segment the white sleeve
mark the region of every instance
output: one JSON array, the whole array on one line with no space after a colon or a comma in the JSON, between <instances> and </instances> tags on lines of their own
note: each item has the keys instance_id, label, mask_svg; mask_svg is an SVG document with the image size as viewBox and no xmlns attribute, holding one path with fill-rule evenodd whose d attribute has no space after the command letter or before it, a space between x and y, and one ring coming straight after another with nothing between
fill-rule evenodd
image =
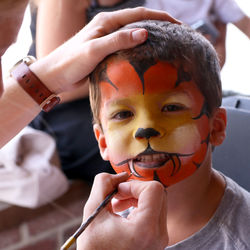
<instances>
[{"instance_id":1,"label":"white sleeve","mask_svg":"<svg viewBox=\"0 0 250 250\"><path fill-rule=\"evenodd\" d=\"M214 11L219 20L225 23L233 23L238 21L242 19L245 15L245 14L241 8L239 6L235 0L214 0Z\"/></svg>"}]
</instances>

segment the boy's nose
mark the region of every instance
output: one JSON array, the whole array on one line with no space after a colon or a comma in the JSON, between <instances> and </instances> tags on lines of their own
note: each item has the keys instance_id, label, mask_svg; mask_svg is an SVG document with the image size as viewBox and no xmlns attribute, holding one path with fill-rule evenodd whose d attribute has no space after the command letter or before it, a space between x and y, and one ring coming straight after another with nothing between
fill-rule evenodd
<instances>
[{"instance_id":1,"label":"boy's nose","mask_svg":"<svg viewBox=\"0 0 250 250\"><path fill-rule=\"evenodd\" d=\"M160 132L159 132L153 128L138 128L135 134L135 138L140 139L140 138L144 138L148 139L152 137L159 136L160 134Z\"/></svg>"}]
</instances>

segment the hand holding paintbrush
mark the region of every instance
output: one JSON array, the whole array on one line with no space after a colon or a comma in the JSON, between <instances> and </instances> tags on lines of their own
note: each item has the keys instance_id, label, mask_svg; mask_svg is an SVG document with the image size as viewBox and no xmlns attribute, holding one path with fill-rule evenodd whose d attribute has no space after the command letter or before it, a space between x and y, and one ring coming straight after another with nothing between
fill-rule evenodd
<instances>
[{"instance_id":1,"label":"hand holding paintbrush","mask_svg":"<svg viewBox=\"0 0 250 250\"><path fill-rule=\"evenodd\" d=\"M98 176L95 181L89 198L84 209L84 222L80 228L85 228L82 233L76 232L77 244L77 249L81 250L92 249L159 249L159 247L167 245L167 239L166 218L162 218L162 215L166 216L167 199L165 190L161 184L157 182L142 182L138 181L124 182L130 177L125 173L116 175L102 174ZM128 208L132 204L136 207L127 218L123 218L113 213ZM113 206L107 201L111 199L112 193L118 185L117 203ZM98 206L102 207L101 212L98 212L90 224L87 221L97 210ZM71 239L70 245L63 249L67 249L75 241ZM157 229L152 233L151 226ZM102 203L107 205L99 206ZM111 194L108 199L107 196L108 194ZM147 242L144 240L147 236ZM106 197L106 202L103 202ZM157 241L154 240L157 236ZM88 226L86 227L86 221Z\"/></svg>"},{"instance_id":2,"label":"hand holding paintbrush","mask_svg":"<svg viewBox=\"0 0 250 250\"><path fill-rule=\"evenodd\" d=\"M77 239L81 234L89 225L96 217L109 203L118 191L117 184L118 186L119 182L125 181L129 178L128 174L124 172L115 176L114 178L117 179L118 183L116 183L116 180L114 183L110 183L113 187L113 191L106 196L105 198L98 206L91 215L90 214L87 218L81 225L77 230L65 243L61 248L61 250L66 250L73 244L74 244ZM91 195L95 197L97 196L93 194L92 193L95 192L95 189L93 188L89 200L91 199Z\"/></svg>"}]
</instances>

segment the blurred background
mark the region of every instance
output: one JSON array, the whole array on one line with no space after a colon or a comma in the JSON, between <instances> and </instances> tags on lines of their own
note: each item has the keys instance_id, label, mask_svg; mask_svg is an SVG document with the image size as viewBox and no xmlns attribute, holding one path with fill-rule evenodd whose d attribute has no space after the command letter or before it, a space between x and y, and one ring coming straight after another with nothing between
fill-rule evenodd
<instances>
[{"instance_id":1,"label":"blurred background","mask_svg":"<svg viewBox=\"0 0 250 250\"><path fill-rule=\"evenodd\" d=\"M248 38L238 30L233 25L229 24L228 27L226 47L227 55L226 62L222 70L222 82L224 90L230 90L241 93L241 94L250 95L250 42ZM18 37L17 42L10 47L3 58L3 74L6 76L9 70L17 60L27 55L31 41L31 36L29 28L31 18L29 8L27 8L23 24ZM246 14L250 15L250 0L236 0L236 1L246 13Z\"/></svg>"}]
</instances>

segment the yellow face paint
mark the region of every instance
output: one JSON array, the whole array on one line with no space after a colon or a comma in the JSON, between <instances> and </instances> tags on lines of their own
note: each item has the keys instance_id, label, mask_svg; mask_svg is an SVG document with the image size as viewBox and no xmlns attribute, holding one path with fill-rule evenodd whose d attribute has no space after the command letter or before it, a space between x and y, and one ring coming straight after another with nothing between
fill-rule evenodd
<instances>
[{"instance_id":1,"label":"yellow face paint","mask_svg":"<svg viewBox=\"0 0 250 250\"><path fill-rule=\"evenodd\" d=\"M139 75L128 61L124 60L120 61L116 60L108 64L107 69L107 77L110 81L103 81L100 83L101 93L101 103L100 116L108 152L108 157L112 165L116 172L126 171L132 174L132 179L149 180L158 180L166 186L174 184L186 178L194 173L202 163L206 155L209 137L209 127L208 118L204 111L205 103L204 98L196 85L192 80L187 78L182 79L179 71L167 62L159 62L148 69L143 75L144 86Z\"/></svg>"}]
</instances>

